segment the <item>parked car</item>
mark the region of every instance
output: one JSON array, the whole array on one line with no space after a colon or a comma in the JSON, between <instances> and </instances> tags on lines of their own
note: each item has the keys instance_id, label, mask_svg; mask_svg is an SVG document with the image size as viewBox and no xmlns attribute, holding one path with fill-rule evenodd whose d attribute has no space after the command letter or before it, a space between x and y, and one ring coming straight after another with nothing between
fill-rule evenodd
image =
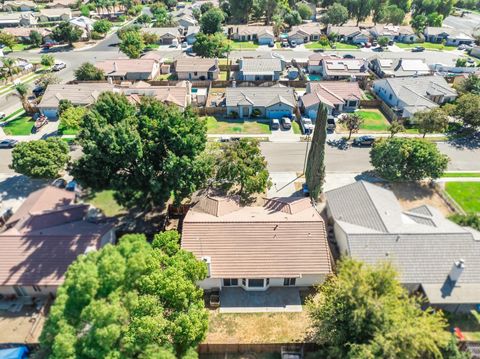
<instances>
[{"instance_id":1,"label":"parked car","mask_svg":"<svg viewBox=\"0 0 480 359\"><path fill-rule=\"evenodd\" d=\"M272 119L270 125L271 130L276 130L280 129L280 123L278 119Z\"/></svg>"},{"instance_id":2,"label":"parked car","mask_svg":"<svg viewBox=\"0 0 480 359\"><path fill-rule=\"evenodd\" d=\"M53 181L52 181L51 185L58 188L64 189L67 185L67 181L63 178L58 178Z\"/></svg>"},{"instance_id":3,"label":"parked car","mask_svg":"<svg viewBox=\"0 0 480 359\"><path fill-rule=\"evenodd\" d=\"M305 135L309 135L313 133L313 131L314 127L310 118L308 118L302 117L300 121L302 131Z\"/></svg>"},{"instance_id":4,"label":"parked car","mask_svg":"<svg viewBox=\"0 0 480 359\"><path fill-rule=\"evenodd\" d=\"M52 67L52 71L59 71L66 68L66 64L62 62L57 62L59 63L54 63L56 64Z\"/></svg>"},{"instance_id":5,"label":"parked car","mask_svg":"<svg viewBox=\"0 0 480 359\"><path fill-rule=\"evenodd\" d=\"M307 183L303 183L302 186L302 192L305 197L308 197L309 195L309 191Z\"/></svg>"},{"instance_id":6,"label":"parked car","mask_svg":"<svg viewBox=\"0 0 480 359\"><path fill-rule=\"evenodd\" d=\"M371 146L375 142L375 138L372 136L362 136L355 138L353 141L353 145L358 146Z\"/></svg>"},{"instance_id":7,"label":"parked car","mask_svg":"<svg viewBox=\"0 0 480 359\"><path fill-rule=\"evenodd\" d=\"M186 42L182 42L181 47L182 48L184 49L188 47L188 43Z\"/></svg>"},{"instance_id":8,"label":"parked car","mask_svg":"<svg viewBox=\"0 0 480 359\"><path fill-rule=\"evenodd\" d=\"M389 40L391 41L388 41L388 46L393 46L395 42L393 40Z\"/></svg>"},{"instance_id":9,"label":"parked car","mask_svg":"<svg viewBox=\"0 0 480 359\"><path fill-rule=\"evenodd\" d=\"M365 43L365 45L366 48L371 48L372 46L373 45L369 42Z\"/></svg>"},{"instance_id":10,"label":"parked car","mask_svg":"<svg viewBox=\"0 0 480 359\"><path fill-rule=\"evenodd\" d=\"M11 148L15 147L18 142L17 140L11 139L5 139L0 141L0 148Z\"/></svg>"},{"instance_id":11,"label":"parked car","mask_svg":"<svg viewBox=\"0 0 480 359\"><path fill-rule=\"evenodd\" d=\"M271 48L273 48L275 45L276 44L272 41L267 45Z\"/></svg>"},{"instance_id":12,"label":"parked car","mask_svg":"<svg viewBox=\"0 0 480 359\"><path fill-rule=\"evenodd\" d=\"M67 191L74 192L78 192L79 190L79 185L77 181L76 180L72 180L66 184L65 188Z\"/></svg>"},{"instance_id":13,"label":"parked car","mask_svg":"<svg viewBox=\"0 0 480 359\"><path fill-rule=\"evenodd\" d=\"M44 115L40 115L36 120L33 127L33 133L35 133L37 132L44 126L49 122L46 116Z\"/></svg>"},{"instance_id":14,"label":"parked car","mask_svg":"<svg viewBox=\"0 0 480 359\"><path fill-rule=\"evenodd\" d=\"M344 57L342 58L347 59L355 59L355 56L350 54L346 54L342 56Z\"/></svg>"},{"instance_id":15,"label":"parked car","mask_svg":"<svg viewBox=\"0 0 480 359\"><path fill-rule=\"evenodd\" d=\"M425 51L425 48L421 46L418 46L414 48L413 47L412 52L421 52Z\"/></svg>"},{"instance_id":16,"label":"parked car","mask_svg":"<svg viewBox=\"0 0 480 359\"><path fill-rule=\"evenodd\" d=\"M289 46L288 41L289 40L283 39L281 43L282 48L283 47L287 47Z\"/></svg>"},{"instance_id":17,"label":"parked car","mask_svg":"<svg viewBox=\"0 0 480 359\"><path fill-rule=\"evenodd\" d=\"M283 128L288 130L289 129L292 127L291 119L287 117L282 117L281 120L281 124Z\"/></svg>"},{"instance_id":18,"label":"parked car","mask_svg":"<svg viewBox=\"0 0 480 359\"><path fill-rule=\"evenodd\" d=\"M327 130L334 131L336 127L335 119L333 118L328 118L327 121Z\"/></svg>"},{"instance_id":19,"label":"parked car","mask_svg":"<svg viewBox=\"0 0 480 359\"><path fill-rule=\"evenodd\" d=\"M292 40L291 42L290 40L290 46L291 48L295 48L297 45L296 41Z\"/></svg>"},{"instance_id":20,"label":"parked car","mask_svg":"<svg viewBox=\"0 0 480 359\"><path fill-rule=\"evenodd\" d=\"M37 97L39 97L43 95L45 91L45 88L41 86L36 86L32 91L33 94Z\"/></svg>"}]
</instances>

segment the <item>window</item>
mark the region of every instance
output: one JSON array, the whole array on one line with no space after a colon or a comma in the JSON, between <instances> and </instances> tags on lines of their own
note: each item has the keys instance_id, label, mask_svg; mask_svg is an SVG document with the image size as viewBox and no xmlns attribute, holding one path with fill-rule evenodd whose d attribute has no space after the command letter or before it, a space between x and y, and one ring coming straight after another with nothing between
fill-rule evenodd
<instances>
[{"instance_id":1,"label":"window","mask_svg":"<svg viewBox=\"0 0 480 359\"><path fill-rule=\"evenodd\" d=\"M247 281L244 277L242 280L242 284L243 286L247 286Z\"/></svg>"},{"instance_id":2,"label":"window","mask_svg":"<svg viewBox=\"0 0 480 359\"><path fill-rule=\"evenodd\" d=\"M266 281L266 285L267 287L270 283L270 278L267 278Z\"/></svg>"},{"instance_id":3,"label":"window","mask_svg":"<svg viewBox=\"0 0 480 359\"><path fill-rule=\"evenodd\" d=\"M223 286L227 287L232 286L237 286L238 284L238 279L234 278L236 279L230 278L225 278L227 279L223 279Z\"/></svg>"},{"instance_id":4,"label":"window","mask_svg":"<svg viewBox=\"0 0 480 359\"><path fill-rule=\"evenodd\" d=\"M390 101L391 100L392 100L393 95L391 93L389 96Z\"/></svg>"},{"instance_id":5,"label":"window","mask_svg":"<svg viewBox=\"0 0 480 359\"><path fill-rule=\"evenodd\" d=\"M357 102L355 101L348 101L348 106L351 107L355 107L357 106Z\"/></svg>"},{"instance_id":6,"label":"window","mask_svg":"<svg viewBox=\"0 0 480 359\"><path fill-rule=\"evenodd\" d=\"M38 286L34 286L36 285L32 286L33 290L36 292L41 292L41 288Z\"/></svg>"},{"instance_id":7,"label":"window","mask_svg":"<svg viewBox=\"0 0 480 359\"><path fill-rule=\"evenodd\" d=\"M295 286L296 282L296 278L284 278L284 284L282 285L287 286Z\"/></svg>"},{"instance_id":8,"label":"window","mask_svg":"<svg viewBox=\"0 0 480 359\"><path fill-rule=\"evenodd\" d=\"M198 73L196 72L194 72L194 76L197 76Z\"/></svg>"},{"instance_id":9,"label":"window","mask_svg":"<svg viewBox=\"0 0 480 359\"><path fill-rule=\"evenodd\" d=\"M248 282L248 287L259 288L263 288L264 286L264 279L249 279Z\"/></svg>"}]
</instances>

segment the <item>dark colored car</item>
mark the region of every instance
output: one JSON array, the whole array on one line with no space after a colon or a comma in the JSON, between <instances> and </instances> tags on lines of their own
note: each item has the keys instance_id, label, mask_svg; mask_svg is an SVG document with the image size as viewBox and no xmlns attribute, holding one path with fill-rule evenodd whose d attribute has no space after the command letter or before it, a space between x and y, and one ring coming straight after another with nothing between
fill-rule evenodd
<instances>
[{"instance_id":1,"label":"dark colored car","mask_svg":"<svg viewBox=\"0 0 480 359\"><path fill-rule=\"evenodd\" d=\"M276 44L272 41L267 45L271 48L273 48L275 45Z\"/></svg>"},{"instance_id":2,"label":"dark colored car","mask_svg":"<svg viewBox=\"0 0 480 359\"><path fill-rule=\"evenodd\" d=\"M347 59L355 59L355 56L350 54L346 54L342 56L344 57L342 58Z\"/></svg>"},{"instance_id":3,"label":"dark colored car","mask_svg":"<svg viewBox=\"0 0 480 359\"><path fill-rule=\"evenodd\" d=\"M414 48L413 47L412 52L421 52L425 51L425 48L421 46L418 46Z\"/></svg>"},{"instance_id":4,"label":"dark colored car","mask_svg":"<svg viewBox=\"0 0 480 359\"><path fill-rule=\"evenodd\" d=\"M32 93L36 96L34 97L39 97L43 95L45 91L45 88L41 86L36 86L32 91Z\"/></svg>"},{"instance_id":5,"label":"dark colored car","mask_svg":"<svg viewBox=\"0 0 480 359\"><path fill-rule=\"evenodd\" d=\"M11 148L15 147L18 142L17 140L11 139L5 139L0 141L0 148Z\"/></svg>"},{"instance_id":6,"label":"dark colored car","mask_svg":"<svg viewBox=\"0 0 480 359\"><path fill-rule=\"evenodd\" d=\"M303 183L302 186L302 192L305 197L308 197L310 193L309 192L308 185L305 183Z\"/></svg>"},{"instance_id":7,"label":"dark colored car","mask_svg":"<svg viewBox=\"0 0 480 359\"><path fill-rule=\"evenodd\" d=\"M375 142L375 138L372 136L362 136L355 138L353 141L353 145L358 146L371 146Z\"/></svg>"}]
</instances>

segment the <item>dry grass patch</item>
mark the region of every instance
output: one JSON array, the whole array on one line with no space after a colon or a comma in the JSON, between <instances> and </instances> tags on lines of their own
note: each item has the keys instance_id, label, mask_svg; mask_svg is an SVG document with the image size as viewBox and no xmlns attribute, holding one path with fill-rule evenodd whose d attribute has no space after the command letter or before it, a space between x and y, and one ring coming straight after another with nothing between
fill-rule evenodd
<instances>
[{"instance_id":1,"label":"dry grass patch","mask_svg":"<svg viewBox=\"0 0 480 359\"><path fill-rule=\"evenodd\" d=\"M222 314L217 311L211 311L209 321L209 329L204 343L212 344L217 343L227 344L230 343L242 343L246 344L261 343L278 343L303 342L307 340L310 330L310 320L305 310L301 312L289 313L248 313L242 314L234 313L224 313Z\"/></svg>"}]
</instances>

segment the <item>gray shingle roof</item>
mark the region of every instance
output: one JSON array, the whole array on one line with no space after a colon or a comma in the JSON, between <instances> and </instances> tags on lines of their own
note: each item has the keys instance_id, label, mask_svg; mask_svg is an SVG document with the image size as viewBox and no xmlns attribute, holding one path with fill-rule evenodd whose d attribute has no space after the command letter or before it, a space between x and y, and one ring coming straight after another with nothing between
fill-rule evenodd
<instances>
[{"instance_id":1,"label":"gray shingle roof","mask_svg":"<svg viewBox=\"0 0 480 359\"><path fill-rule=\"evenodd\" d=\"M245 104L252 104L253 106L268 107L278 103L283 103L294 108L295 104L295 101L293 88L285 87L238 87L236 88L227 88L225 93L226 99L226 106L235 106Z\"/></svg>"},{"instance_id":2,"label":"gray shingle roof","mask_svg":"<svg viewBox=\"0 0 480 359\"><path fill-rule=\"evenodd\" d=\"M272 58L274 59L269 59L242 59L240 66L240 70L245 74L257 74L272 73L276 71L281 73L282 69L282 64L280 59Z\"/></svg>"}]
</instances>

